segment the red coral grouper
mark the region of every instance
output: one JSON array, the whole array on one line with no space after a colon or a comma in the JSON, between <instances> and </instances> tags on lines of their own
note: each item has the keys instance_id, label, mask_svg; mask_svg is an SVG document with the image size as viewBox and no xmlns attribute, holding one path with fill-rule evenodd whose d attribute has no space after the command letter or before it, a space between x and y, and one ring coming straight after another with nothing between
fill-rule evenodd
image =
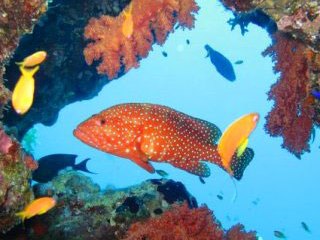
<instances>
[{"instance_id":1,"label":"red coral grouper","mask_svg":"<svg viewBox=\"0 0 320 240\"><path fill-rule=\"evenodd\" d=\"M207 161L216 164L227 171L238 180L240 180L246 167L252 159L254 154L250 148L246 148L244 152L239 157L235 152L227 168L223 165L221 157L217 149L217 142L221 136L221 132L217 126L206 121L192 117L165 106L150 104L129 103L113 106L93 116L80 124L74 131L74 135L83 142L95 148L111 154L130 159L143 168L151 173L155 171L149 161L162 162L166 162L176 167L202 177L208 177L210 174L210 168L202 161Z\"/></svg>"}]
</instances>

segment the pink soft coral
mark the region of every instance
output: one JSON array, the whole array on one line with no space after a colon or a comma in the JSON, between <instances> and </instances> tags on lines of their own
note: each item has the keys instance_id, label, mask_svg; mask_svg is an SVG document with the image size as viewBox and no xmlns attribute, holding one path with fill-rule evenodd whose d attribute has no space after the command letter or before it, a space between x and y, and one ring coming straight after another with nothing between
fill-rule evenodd
<instances>
[{"instance_id":1,"label":"pink soft coral","mask_svg":"<svg viewBox=\"0 0 320 240\"><path fill-rule=\"evenodd\" d=\"M90 65L97 60L102 60L96 70L101 74L106 74L111 79L116 78L120 70L124 67L124 72L128 72L131 68L139 66L139 60L146 57L151 49L154 43L163 44L169 32L172 32L176 23L183 27L192 28L194 24L194 15L199 9L194 0L131 0L132 10L133 32L130 37L125 36L122 31L123 24L126 18L125 11L127 14L129 6L117 17L103 16L98 19L93 17L86 26L84 34L85 38L92 40L84 50L84 55L87 63Z\"/></svg>"}]
</instances>

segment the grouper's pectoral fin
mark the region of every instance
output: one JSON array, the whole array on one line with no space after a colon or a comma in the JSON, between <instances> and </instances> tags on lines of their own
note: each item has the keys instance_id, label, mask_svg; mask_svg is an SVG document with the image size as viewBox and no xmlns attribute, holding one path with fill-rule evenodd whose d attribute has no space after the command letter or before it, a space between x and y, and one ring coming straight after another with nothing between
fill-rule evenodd
<instances>
[{"instance_id":1,"label":"grouper's pectoral fin","mask_svg":"<svg viewBox=\"0 0 320 240\"><path fill-rule=\"evenodd\" d=\"M148 158L145 156L146 157L136 158L131 158L131 160L141 167L147 171L151 173L154 173L155 171L154 167L148 162Z\"/></svg>"},{"instance_id":2,"label":"grouper's pectoral fin","mask_svg":"<svg viewBox=\"0 0 320 240\"><path fill-rule=\"evenodd\" d=\"M143 152L141 146L141 137L138 137L135 142L134 150L135 154L131 156L131 158L130 159L144 169L150 173L154 173L155 171L154 167L149 163L149 159L148 155Z\"/></svg>"},{"instance_id":3,"label":"grouper's pectoral fin","mask_svg":"<svg viewBox=\"0 0 320 240\"><path fill-rule=\"evenodd\" d=\"M189 160L185 161L170 161L169 163L175 167L179 168L188 172L195 175L202 177L209 177L210 175L210 169L207 165L206 163L196 160ZM190 164L187 163L190 162Z\"/></svg>"}]
</instances>

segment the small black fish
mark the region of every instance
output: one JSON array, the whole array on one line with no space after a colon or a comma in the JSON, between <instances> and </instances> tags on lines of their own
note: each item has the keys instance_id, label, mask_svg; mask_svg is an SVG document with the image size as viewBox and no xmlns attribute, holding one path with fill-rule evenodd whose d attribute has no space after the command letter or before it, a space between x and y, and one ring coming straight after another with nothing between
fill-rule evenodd
<instances>
[{"instance_id":1,"label":"small black fish","mask_svg":"<svg viewBox=\"0 0 320 240\"><path fill-rule=\"evenodd\" d=\"M223 196L219 194L218 193L217 197L219 200L223 200Z\"/></svg>"},{"instance_id":2,"label":"small black fish","mask_svg":"<svg viewBox=\"0 0 320 240\"><path fill-rule=\"evenodd\" d=\"M163 170L156 170L156 173L160 175L160 176L165 178L168 177L169 174Z\"/></svg>"},{"instance_id":3,"label":"small black fish","mask_svg":"<svg viewBox=\"0 0 320 240\"><path fill-rule=\"evenodd\" d=\"M281 239L286 239L286 238L285 234L280 231L276 230L274 232L274 236Z\"/></svg>"},{"instance_id":4,"label":"small black fish","mask_svg":"<svg viewBox=\"0 0 320 240\"><path fill-rule=\"evenodd\" d=\"M168 56L167 52L163 51L162 50L162 54L165 58L166 57Z\"/></svg>"},{"instance_id":5,"label":"small black fish","mask_svg":"<svg viewBox=\"0 0 320 240\"><path fill-rule=\"evenodd\" d=\"M205 46L205 48L208 53L206 57L210 57L211 62L215 67L218 72L225 78L230 81L235 81L236 79L235 73L233 68L232 64L225 56L211 48L207 43Z\"/></svg>"},{"instance_id":6,"label":"small black fish","mask_svg":"<svg viewBox=\"0 0 320 240\"><path fill-rule=\"evenodd\" d=\"M190 40L188 39L186 39L186 43L189 45L190 44Z\"/></svg>"},{"instance_id":7,"label":"small black fish","mask_svg":"<svg viewBox=\"0 0 320 240\"><path fill-rule=\"evenodd\" d=\"M233 63L238 65L240 64L243 64L244 61L242 60L238 60L235 62Z\"/></svg>"},{"instance_id":8,"label":"small black fish","mask_svg":"<svg viewBox=\"0 0 320 240\"><path fill-rule=\"evenodd\" d=\"M202 184L205 184L205 180L200 176L199 175L199 179Z\"/></svg>"},{"instance_id":9,"label":"small black fish","mask_svg":"<svg viewBox=\"0 0 320 240\"><path fill-rule=\"evenodd\" d=\"M311 232L308 226L305 222L302 221L301 224L303 228L306 232L311 233Z\"/></svg>"},{"instance_id":10,"label":"small black fish","mask_svg":"<svg viewBox=\"0 0 320 240\"><path fill-rule=\"evenodd\" d=\"M56 176L57 176L59 171L64 169L68 167L72 167L73 170L80 170L85 172L92 173L87 169L86 164L90 159L88 158L84 160L78 164L75 164L75 160L77 157L77 155L71 154L51 154L53 155L48 155L43 157L38 160L38 168L34 171L32 175L32 179L38 182L45 183L50 181Z\"/></svg>"}]
</instances>

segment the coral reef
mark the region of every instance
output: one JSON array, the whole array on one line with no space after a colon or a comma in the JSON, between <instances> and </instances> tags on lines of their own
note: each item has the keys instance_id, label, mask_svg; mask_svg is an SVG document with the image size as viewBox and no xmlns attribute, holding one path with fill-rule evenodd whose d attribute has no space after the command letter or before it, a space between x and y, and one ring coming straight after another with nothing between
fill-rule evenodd
<instances>
[{"instance_id":1,"label":"coral reef","mask_svg":"<svg viewBox=\"0 0 320 240\"><path fill-rule=\"evenodd\" d=\"M121 11L128 2L128 0L84 0L80 1L74 0L54 0L50 2L48 10L46 13L35 26L32 33L25 36L21 39L13 57L7 67L5 77L10 81L5 82L7 88L13 89L17 80L19 79L19 71L15 62L19 62L27 56L36 51L43 50L47 52L48 56L45 62L41 64L40 69L35 76L35 91L34 102L29 112L22 117L18 115L11 109L5 111L3 120L8 127L12 127L12 131L20 141L24 135L35 123L41 123L47 126L54 124L58 117L59 111L66 105L80 100L89 99L97 95L102 88L108 81L97 74L95 67L91 67L86 64L83 54L83 49L86 43L83 37L84 29L90 18L106 14L115 16Z\"/></svg>"},{"instance_id":2,"label":"coral reef","mask_svg":"<svg viewBox=\"0 0 320 240\"><path fill-rule=\"evenodd\" d=\"M319 44L320 40L319 34L320 26L320 5L319 1L289 0L273 0L269 1L253 0L220 0L224 5L235 13L235 15L242 14L251 14L255 11L258 10L263 12L276 22L278 29L289 34L295 38L300 40L314 49L320 50ZM239 24L241 27L241 18Z\"/></svg>"},{"instance_id":3,"label":"coral reef","mask_svg":"<svg viewBox=\"0 0 320 240\"><path fill-rule=\"evenodd\" d=\"M12 55L13 52L18 45L19 38L24 34L31 32L34 24L41 15L46 11L47 7L47 2L44 0L22 0L20 1L0 1L0 67L0 116L2 116L2 109L7 103L10 97L10 92L3 85L3 75L5 71L4 67Z\"/></svg>"},{"instance_id":4,"label":"coral reef","mask_svg":"<svg viewBox=\"0 0 320 240\"><path fill-rule=\"evenodd\" d=\"M45 214L26 220L24 229L20 226L5 234L0 235L0 239L54 239L67 240L92 239L136 239L180 239L251 240L255 239L255 232L246 233L242 225L238 224L225 232L207 207L203 206L198 208L196 200L187 191L182 183L164 179L154 179L145 181L138 185L123 189L108 188L103 191L87 177L80 173L73 171L64 171L50 182L45 184L38 184L34 186L34 191L37 198L43 196L53 196L58 199L56 207ZM167 231L168 227L172 230Z\"/></svg>"},{"instance_id":5,"label":"coral reef","mask_svg":"<svg viewBox=\"0 0 320 240\"><path fill-rule=\"evenodd\" d=\"M253 240L257 239L255 232L246 233L243 229L244 227L240 224L236 225L226 232L222 229L218 221L214 217L209 209L205 205L195 209L191 209L185 204L181 206L174 205L173 208L163 214L159 217L151 218L143 222L138 222L131 225L127 233L125 240L141 240L146 239L159 240L163 239L178 240L182 239L195 240L201 239L204 240Z\"/></svg>"},{"instance_id":6,"label":"coral reef","mask_svg":"<svg viewBox=\"0 0 320 240\"><path fill-rule=\"evenodd\" d=\"M169 33L174 31L173 29L176 23L183 28L192 28L194 24L194 14L199 10L194 0L161 0L157 1L141 0L132 0L129 6L117 17L107 16L103 16L98 19L94 18L90 19L89 23L86 27L84 37L92 41L87 46L84 51L86 62L90 65L95 61L101 61L98 66L97 69L100 74L106 74L110 80L117 77L121 71L128 72L131 68L139 66L139 60L146 57L151 49L154 42L160 45L164 43ZM132 10L133 33L129 37L122 33L122 29L127 17L126 15L130 6Z\"/></svg>"},{"instance_id":7,"label":"coral reef","mask_svg":"<svg viewBox=\"0 0 320 240\"><path fill-rule=\"evenodd\" d=\"M35 162L31 156L25 154L16 140L7 135L1 127L0 130L0 142L1 146L0 153L0 232L5 232L7 231L19 222L15 214L17 212L33 199L33 193L29 183L31 176L31 172L35 167Z\"/></svg>"},{"instance_id":8,"label":"coral reef","mask_svg":"<svg viewBox=\"0 0 320 240\"><path fill-rule=\"evenodd\" d=\"M309 142L313 127L320 124L320 116L319 112L320 106L319 100L312 96L312 91L319 91L320 87L320 56L318 52L320 39L320 5L318 1L291 1L287 0L277 1L258 1L254 0L238 1L221 0L226 7L234 12L235 18L229 21L232 27L239 25L243 34L247 31L246 27L251 22L267 29L273 40L273 45L262 54L271 56L273 61L275 62L274 71L281 74L278 80L272 87L269 93L269 100L274 100L274 107L268 115L265 129L272 136L282 136L284 141L282 146L294 154L299 158L305 152L309 151ZM270 17L268 21L266 17Z\"/></svg>"},{"instance_id":9,"label":"coral reef","mask_svg":"<svg viewBox=\"0 0 320 240\"><path fill-rule=\"evenodd\" d=\"M190 207L197 207L197 202L186 190L183 184L171 180L157 179L146 181L139 185L123 189L117 189L111 188L101 191L99 186L93 183L90 178L74 171L64 171L50 182L45 184L38 184L34 186L34 190L36 198L43 196L55 196L58 200L56 207L46 214L33 218L25 222L26 229L17 228L3 237L10 237L15 240L15 236L23 234L29 239L71 239L121 239L125 234L129 225L133 222L149 218L151 216L157 216L168 210L172 204L188 202ZM170 189L174 189L182 195L174 193L176 200L170 203L164 199L173 199L174 197L169 197L170 192L163 193L158 190L162 187Z\"/></svg>"}]
</instances>

